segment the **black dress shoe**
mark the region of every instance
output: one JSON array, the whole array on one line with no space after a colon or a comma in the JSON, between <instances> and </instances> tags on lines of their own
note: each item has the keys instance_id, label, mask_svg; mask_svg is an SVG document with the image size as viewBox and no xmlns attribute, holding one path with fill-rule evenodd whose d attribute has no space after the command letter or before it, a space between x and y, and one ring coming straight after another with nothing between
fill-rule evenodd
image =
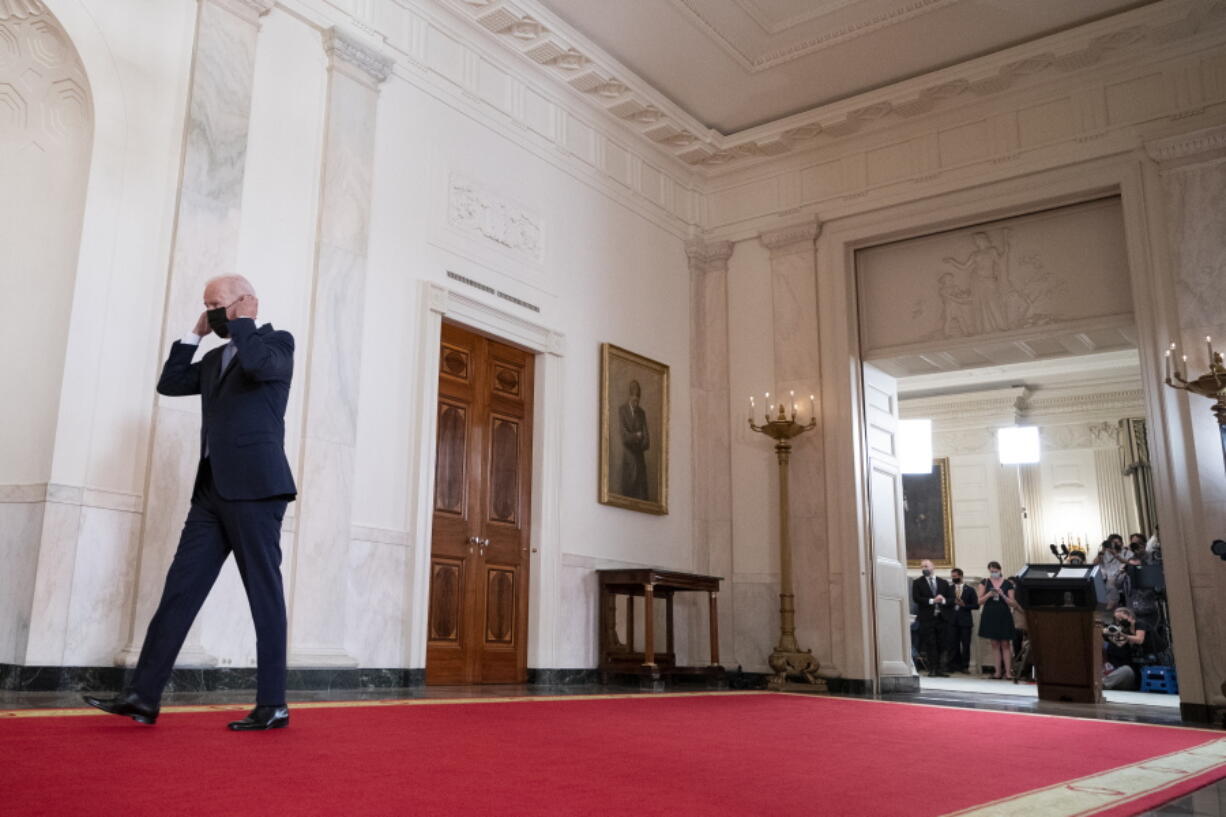
<instances>
[{"instance_id":1,"label":"black dress shoe","mask_svg":"<svg viewBox=\"0 0 1226 817\"><path fill-rule=\"evenodd\" d=\"M141 724L153 725L156 721L160 708L148 704L137 696L134 692L126 691L112 698L100 698L86 695L82 697L87 704L109 713L129 717Z\"/></svg>"},{"instance_id":2,"label":"black dress shoe","mask_svg":"<svg viewBox=\"0 0 1226 817\"><path fill-rule=\"evenodd\" d=\"M282 728L289 726L289 714L288 707L284 705L277 706L263 705L257 705L247 717L239 721L229 723L229 729L237 731L262 730Z\"/></svg>"}]
</instances>

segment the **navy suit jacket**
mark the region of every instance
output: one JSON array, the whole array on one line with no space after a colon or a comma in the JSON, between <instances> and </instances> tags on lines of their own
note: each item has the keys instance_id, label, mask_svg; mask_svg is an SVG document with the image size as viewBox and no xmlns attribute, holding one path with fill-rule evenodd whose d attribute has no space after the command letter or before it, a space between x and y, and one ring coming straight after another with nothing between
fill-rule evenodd
<instances>
[{"instance_id":1,"label":"navy suit jacket","mask_svg":"<svg viewBox=\"0 0 1226 817\"><path fill-rule=\"evenodd\" d=\"M958 608L955 603L953 620L956 625L962 627L973 627L972 611L979 608L978 594L975 588L965 583L961 585L956 586L950 583L950 598L956 601L960 592L964 605Z\"/></svg>"},{"instance_id":2,"label":"navy suit jacket","mask_svg":"<svg viewBox=\"0 0 1226 817\"><path fill-rule=\"evenodd\" d=\"M912 586L912 600L917 606L917 621L922 622L932 621L937 618L944 620L948 618L942 613L952 605L952 598L949 591L949 584L944 578L936 578L937 595L944 596L945 602L936 604L930 604L929 600L934 598L927 578L921 576L914 579Z\"/></svg>"},{"instance_id":3,"label":"navy suit jacket","mask_svg":"<svg viewBox=\"0 0 1226 817\"><path fill-rule=\"evenodd\" d=\"M197 362L191 362L198 347L175 341L163 369L156 390L166 396L202 396L201 458L206 444L216 492L226 500L253 500L282 497L292 501L297 491L284 451L284 419L293 371L294 339L289 332L276 330L268 323L257 329L253 318L229 320L230 342L236 349L234 360L224 373L221 369L223 347L212 349Z\"/></svg>"}]
</instances>

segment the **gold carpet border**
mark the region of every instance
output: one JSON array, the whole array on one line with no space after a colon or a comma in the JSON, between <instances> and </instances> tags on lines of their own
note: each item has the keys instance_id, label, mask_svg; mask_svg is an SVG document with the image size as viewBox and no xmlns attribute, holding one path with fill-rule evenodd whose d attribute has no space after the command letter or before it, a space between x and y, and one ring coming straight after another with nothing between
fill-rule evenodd
<instances>
[{"instance_id":1,"label":"gold carpet border","mask_svg":"<svg viewBox=\"0 0 1226 817\"><path fill-rule=\"evenodd\" d=\"M1146 796L1162 792L1189 780L1226 767L1226 738L1216 738L1194 747L1037 789L947 814L942 817L1032 817L1039 814L1045 817L1086 817L1125 805Z\"/></svg>"},{"instance_id":2,"label":"gold carpet border","mask_svg":"<svg viewBox=\"0 0 1226 817\"><path fill-rule=\"evenodd\" d=\"M628 699L645 699L722 696L767 695L776 693L763 690L727 690L719 691L661 693L612 693L557 695L530 695L463 698L425 698L391 699L328 702L324 701L291 702L291 710L313 709L467 704ZM21 718L102 716L110 714L92 707L77 708L0 710L0 718ZM176 705L161 708L160 714L202 713L213 712L249 711L253 705L249 703Z\"/></svg>"},{"instance_id":3,"label":"gold carpet border","mask_svg":"<svg viewBox=\"0 0 1226 817\"><path fill-rule=\"evenodd\" d=\"M1212 724L1192 725L1159 724L1094 717L1018 711L1001 709L990 709L955 705L905 701L885 700L874 698L859 698L836 695L818 695L800 692L780 692L775 694L793 695L808 698L820 698L906 706L942 709L959 709L965 711L990 712L996 714L1059 719L1079 721L1091 721L1132 726L1142 726L1150 728L1186 730L1204 732L1219 732L1218 728Z\"/></svg>"}]
</instances>

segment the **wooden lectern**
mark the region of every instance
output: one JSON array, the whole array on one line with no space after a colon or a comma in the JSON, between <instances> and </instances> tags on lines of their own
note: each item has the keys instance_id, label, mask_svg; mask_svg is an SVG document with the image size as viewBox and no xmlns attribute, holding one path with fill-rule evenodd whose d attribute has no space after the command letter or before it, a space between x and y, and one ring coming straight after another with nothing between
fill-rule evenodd
<instances>
[{"instance_id":1,"label":"wooden lectern","mask_svg":"<svg viewBox=\"0 0 1226 817\"><path fill-rule=\"evenodd\" d=\"M1103 640L1095 619L1097 610L1105 603L1105 586L1100 567L1096 565L1075 566L1055 564L1036 564L1026 566L1015 578L1018 586L1017 599L1025 611L1030 644L1030 655L1036 669L1039 700L1096 703L1102 701L1102 666Z\"/></svg>"}]
</instances>

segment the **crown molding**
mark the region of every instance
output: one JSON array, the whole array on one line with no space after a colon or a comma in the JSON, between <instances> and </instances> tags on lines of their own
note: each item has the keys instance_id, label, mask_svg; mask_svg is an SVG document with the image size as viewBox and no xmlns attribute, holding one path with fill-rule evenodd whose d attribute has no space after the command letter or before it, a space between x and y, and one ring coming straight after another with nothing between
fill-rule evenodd
<instances>
[{"instance_id":1,"label":"crown molding","mask_svg":"<svg viewBox=\"0 0 1226 817\"><path fill-rule=\"evenodd\" d=\"M1105 60L1126 58L1195 35L1226 20L1226 0L1176 0L1148 5L870 92L726 136L708 127L660 94L655 88L534 0L436 0L442 7L484 32L520 58L536 65L552 82L567 86L591 107L630 126L643 138L665 149L687 165L707 174L839 140L884 119L913 117L1099 65Z\"/></svg>"}]
</instances>

